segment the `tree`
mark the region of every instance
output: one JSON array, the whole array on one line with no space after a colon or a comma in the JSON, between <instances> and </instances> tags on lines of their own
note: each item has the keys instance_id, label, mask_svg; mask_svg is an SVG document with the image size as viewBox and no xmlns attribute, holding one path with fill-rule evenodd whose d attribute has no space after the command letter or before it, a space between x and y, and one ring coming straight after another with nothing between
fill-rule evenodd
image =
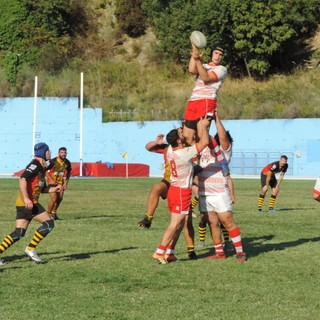
<instances>
[{"instance_id":1,"label":"tree","mask_svg":"<svg viewBox=\"0 0 320 320\"><path fill-rule=\"evenodd\" d=\"M124 33L132 37L138 37L145 34L146 26L146 17L141 8L141 0L116 0L116 6L115 15L117 19L120 30Z\"/></svg>"},{"instance_id":2,"label":"tree","mask_svg":"<svg viewBox=\"0 0 320 320\"><path fill-rule=\"evenodd\" d=\"M320 14L319 8L320 0L199 0L171 1L143 0L142 6L155 30L156 35L161 41L158 49L167 56L173 58L176 62L185 64L189 58L190 46L188 42L188 38L192 30L200 30L207 36L208 48L218 42L226 48L227 54L224 61L228 64L233 74L248 74L255 77L264 77L269 73L275 71L280 67L288 69L293 67L292 61L296 59L296 65L302 60L296 49L292 54L292 48L300 47L305 53L307 48L304 40L314 34L318 25Z\"/></svg>"},{"instance_id":3,"label":"tree","mask_svg":"<svg viewBox=\"0 0 320 320\"><path fill-rule=\"evenodd\" d=\"M4 60L8 79L11 83L15 83L17 73L21 65L25 64L54 72L61 69L67 58L71 56L73 51L71 39L79 29L79 24L85 25L86 21L85 19L80 20L82 11L82 17L84 17L82 5L83 1L57 0L48 1L44 0L32 1L34 0L2 0L0 15L0 50Z\"/></svg>"}]
</instances>

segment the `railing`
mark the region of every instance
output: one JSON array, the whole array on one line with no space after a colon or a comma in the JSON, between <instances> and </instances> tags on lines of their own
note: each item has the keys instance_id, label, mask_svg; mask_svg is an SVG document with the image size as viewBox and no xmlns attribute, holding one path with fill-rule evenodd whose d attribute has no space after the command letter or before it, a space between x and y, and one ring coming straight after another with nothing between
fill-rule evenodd
<instances>
[{"instance_id":1,"label":"railing","mask_svg":"<svg viewBox=\"0 0 320 320\"><path fill-rule=\"evenodd\" d=\"M286 175L293 175L293 165L294 153L285 151L281 152L247 151L234 151L231 158L230 169L232 174L247 175L260 175L261 171L267 164L271 163L280 159L281 155L286 155L288 158L288 162L289 166Z\"/></svg>"}]
</instances>

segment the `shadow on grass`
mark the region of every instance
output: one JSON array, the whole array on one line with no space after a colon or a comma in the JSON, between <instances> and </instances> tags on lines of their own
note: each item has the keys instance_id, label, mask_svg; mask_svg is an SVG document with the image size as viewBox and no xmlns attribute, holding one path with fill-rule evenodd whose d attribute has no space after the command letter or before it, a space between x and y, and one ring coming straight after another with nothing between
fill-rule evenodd
<instances>
[{"instance_id":1,"label":"shadow on grass","mask_svg":"<svg viewBox=\"0 0 320 320\"><path fill-rule=\"evenodd\" d=\"M133 250L138 249L138 247L125 247L127 248L122 248L109 250L99 251L95 251L82 253L72 254L63 255L50 259L46 259L39 265L47 263L50 260L79 260L90 259L92 255L105 254L112 254L124 251ZM31 260L25 255L14 255L9 257L5 257L5 261L8 262L20 260L24 259L25 260ZM42 252L44 253L39 253L40 258L44 255L58 255L62 253L60 252Z\"/></svg>"},{"instance_id":2,"label":"shadow on grass","mask_svg":"<svg viewBox=\"0 0 320 320\"><path fill-rule=\"evenodd\" d=\"M85 219L89 219L106 218L116 218L120 216L118 215L97 215L93 216L89 215L91 216L85 216L73 217L65 220L74 220ZM62 220L64 220L63 218Z\"/></svg>"},{"instance_id":3,"label":"shadow on grass","mask_svg":"<svg viewBox=\"0 0 320 320\"><path fill-rule=\"evenodd\" d=\"M302 211L306 210L310 211L308 210L316 210L316 208L312 207L300 207L296 208L286 208L276 209L277 212L293 211L299 211L303 210ZM268 212L267 210L266 212Z\"/></svg>"},{"instance_id":4,"label":"shadow on grass","mask_svg":"<svg viewBox=\"0 0 320 320\"><path fill-rule=\"evenodd\" d=\"M318 242L320 241L320 237L310 238L306 238L298 239L294 241L291 241L279 243L263 243L266 241L270 240L275 236L271 235L269 236L259 237L247 238L243 238L243 243L245 250L250 258L251 257L257 256L262 253L264 253L272 251L279 251L284 250L287 248L294 247L310 242Z\"/></svg>"},{"instance_id":5,"label":"shadow on grass","mask_svg":"<svg viewBox=\"0 0 320 320\"><path fill-rule=\"evenodd\" d=\"M320 237L310 238L304 238L293 241L284 242L280 243L266 243L274 238L274 235L266 235L264 236L255 237L249 238L242 238L244 250L249 258L257 256L262 253L266 253L272 251L279 251L284 250L287 248L294 247L310 242L320 242ZM214 254L214 250L213 245L211 245L204 248L196 248L197 256L198 254L198 259L202 259ZM229 257L235 255L235 252L228 252L225 254ZM187 259L180 259L183 260L189 260Z\"/></svg>"},{"instance_id":6,"label":"shadow on grass","mask_svg":"<svg viewBox=\"0 0 320 320\"><path fill-rule=\"evenodd\" d=\"M138 249L138 247L128 247L126 248L114 249L110 250L100 251L96 251L83 253L73 254L62 256L57 258L53 258L56 260L58 259L61 260L76 260L89 259L92 255L103 254L112 254L130 250Z\"/></svg>"}]
</instances>

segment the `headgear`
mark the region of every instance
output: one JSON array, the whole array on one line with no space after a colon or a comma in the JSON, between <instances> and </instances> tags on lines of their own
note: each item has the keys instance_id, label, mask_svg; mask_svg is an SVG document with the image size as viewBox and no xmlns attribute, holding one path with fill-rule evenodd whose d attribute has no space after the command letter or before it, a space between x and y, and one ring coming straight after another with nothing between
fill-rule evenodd
<instances>
[{"instance_id":1,"label":"headgear","mask_svg":"<svg viewBox=\"0 0 320 320\"><path fill-rule=\"evenodd\" d=\"M46 151L49 150L49 146L45 143L41 142L39 143L37 143L34 147L34 156L37 157L42 158L46 160Z\"/></svg>"}]
</instances>

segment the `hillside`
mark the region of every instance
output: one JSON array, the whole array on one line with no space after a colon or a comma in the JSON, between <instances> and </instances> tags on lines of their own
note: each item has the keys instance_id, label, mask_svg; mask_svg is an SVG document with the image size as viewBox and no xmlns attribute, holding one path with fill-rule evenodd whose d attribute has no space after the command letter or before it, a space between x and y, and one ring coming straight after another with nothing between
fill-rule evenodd
<instances>
[{"instance_id":1,"label":"hillside","mask_svg":"<svg viewBox=\"0 0 320 320\"><path fill-rule=\"evenodd\" d=\"M89 26L86 35L76 39L77 51L74 58L69 61L61 72L57 73L43 70L35 71L26 66L20 73L16 86L11 87L5 79L4 71L0 69L0 97L13 96L33 96L34 76L37 75L39 80L38 89L38 96L79 96L80 73L84 72L84 85L85 107L103 107L104 121L127 120L143 121L156 120L181 119L193 85L193 77L188 74L186 65L179 65L164 59L155 52L157 40L151 29L147 30L146 34L138 38L130 38L119 31L115 15L115 1L99 0L89 0L88 5L90 9L88 13ZM320 92L319 83L320 69L315 67L320 56L314 60L306 62L306 66L289 75L275 75L264 81L255 81L251 78L234 79L230 74L220 92L219 101L219 108L221 116L226 119L294 118L299 117L320 117ZM319 33L314 39L310 39L311 46L320 49L320 37Z\"/></svg>"},{"instance_id":2,"label":"hillside","mask_svg":"<svg viewBox=\"0 0 320 320\"><path fill-rule=\"evenodd\" d=\"M182 118L185 106L193 85L193 77L186 72L188 66L181 66L160 61L153 51L157 40L150 29L147 34L139 38L132 38L118 33L116 27L116 20L113 15L114 6L110 5L104 9L99 9L100 15L99 21L100 25L99 32L103 37L112 43L112 56L107 63L102 65L100 70L95 70L96 78L93 74L93 69L88 70L91 84L87 83L88 88L99 79L101 85L94 106L103 106L105 120L153 120L178 119ZM229 77L222 88L219 100L219 108L222 116L227 119L293 118L300 117L320 117L320 90L318 85L320 74L320 69L316 67L318 59L306 62L306 68L298 70L292 75L276 75L263 82L255 81L251 78L233 79ZM320 32L314 39L310 39L310 44L313 49L320 49Z\"/></svg>"}]
</instances>

